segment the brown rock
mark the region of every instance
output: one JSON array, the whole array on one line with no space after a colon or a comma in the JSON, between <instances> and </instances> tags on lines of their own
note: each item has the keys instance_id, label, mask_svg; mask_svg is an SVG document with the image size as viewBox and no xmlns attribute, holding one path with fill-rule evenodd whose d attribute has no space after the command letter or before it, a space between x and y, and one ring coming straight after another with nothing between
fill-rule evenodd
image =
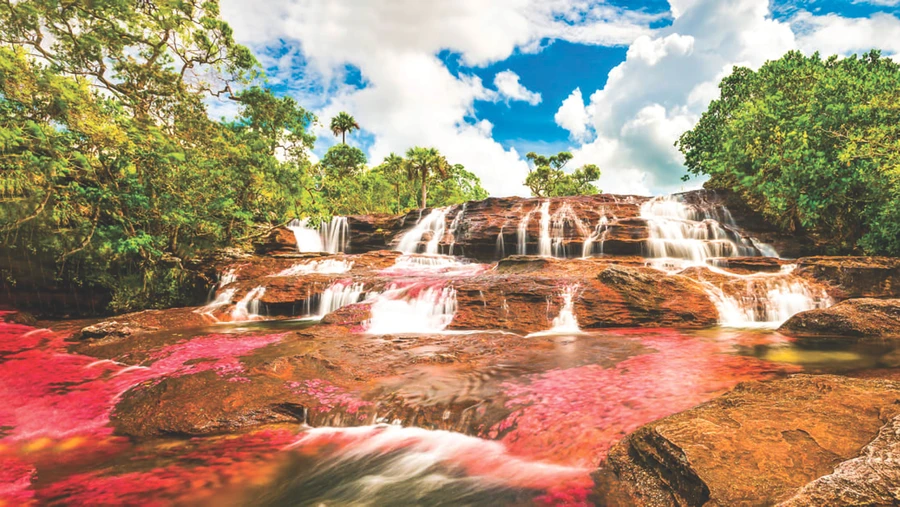
<instances>
[{"instance_id":1,"label":"brown rock","mask_svg":"<svg viewBox=\"0 0 900 507\"><path fill-rule=\"evenodd\" d=\"M883 425L900 413L900 384L890 381L852 379L834 376L796 375L783 380L741 383L732 391L708 403L644 426L613 447L604 466L595 475L597 501L606 505L767 505L788 499L802 486L832 472L839 463L859 456L861 448L874 439Z\"/></svg>"},{"instance_id":2,"label":"brown rock","mask_svg":"<svg viewBox=\"0 0 900 507\"><path fill-rule=\"evenodd\" d=\"M261 254L292 253L298 253L298 248L296 238L292 231L284 227L278 227L273 229L258 242L254 246L256 253Z\"/></svg>"},{"instance_id":3,"label":"brown rock","mask_svg":"<svg viewBox=\"0 0 900 507\"><path fill-rule=\"evenodd\" d=\"M870 297L883 298L900 298L900 258L880 257L807 257L798 260L797 274L818 280L834 287L829 292L839 299Z\"/></svg>"},{"instance_id":4,"label":"brown rock","mask_svg":"<svg viewBox=\"0 0 900 507\"><path fill-rule=\"evenodd\" d=\"M827 308L807 311L794 315L778 329L783 333L798 336L831 336L885 338L890 337L900 337L900 299L884 299L862 298L847 300Z\"/></svg>"},{"instance_id":5,"label":"brown rock","mask_svg":"<svg viewBox=\"0 0 900 507\"><path fill-rule=\"evenodd\" d=\"M211 324L215 321L207 316L196 313L194 308L176 308L165 310L147 310L123 315L88 326L73 335L74 340L100 340L104 341L125 339L135 335L148 333L164 329L168 330L200 327Z\"/></svg>"}]
</instances>

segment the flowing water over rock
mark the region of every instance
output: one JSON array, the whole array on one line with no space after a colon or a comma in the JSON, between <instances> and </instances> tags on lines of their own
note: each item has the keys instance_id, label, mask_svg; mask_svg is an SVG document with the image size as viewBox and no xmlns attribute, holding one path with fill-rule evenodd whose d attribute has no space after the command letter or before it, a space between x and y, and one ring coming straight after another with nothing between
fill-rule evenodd
<instances>
[{"instance_id":1,"label":"flowing water over rock","mask_svg":"<svg viewBox=\"0 0 900 507\"><path fill-rule=\"evenodd\" d=\"M708 403L729 391L798 373L900 378L900 342L792 339L770 330L798 312L828 307L859 286L860 271L845 272L822 261L779 259L774 249L740 226L719 198L705 194L659 198L601 196L473 202L394 218L338 217L316 228L298 220L281 233L298 241L265 255L235 255L215 265L209 276L216 293L204 307L132 313L92 325L57 323L54 331L0 321L0 502L50 504L335 505L588 505L599 498L591 474L613 457L616 444L646 425ZM892 264L883 261L864 276L879 280L879 295L893 290ZM808 457L802 433L779 432L802 464ZM384 251L360 248L353 238L379 242ZM687 435L713 434L693 425ZM761 453L766 443L745 443ZM715 435L730 435L724 422Z\"/></svg>"}]
</instances>

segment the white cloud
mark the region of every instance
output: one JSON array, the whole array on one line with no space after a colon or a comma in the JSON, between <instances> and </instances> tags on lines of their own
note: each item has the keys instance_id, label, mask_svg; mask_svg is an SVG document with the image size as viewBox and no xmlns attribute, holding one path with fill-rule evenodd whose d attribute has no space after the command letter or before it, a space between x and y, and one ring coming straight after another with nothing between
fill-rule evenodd
<instances>
[{"instance_id":1,"label":"white cloud","mask_svg":"<svg viewBox=\"0 0 900 507\"><path fill-rule=\"evenodd\" d=\"M505 149L491 137L491 124L473 117L475 100L523 100L533 105L540 101L540 94L524 87L513 72L500 72L494 82L497 92L486 88L479 79L466 75L454 76L436 56L442 49L458 53L464 65L481 66L506 59L515 51L539 51L543 40L552 39L603 45L627 44L648 31L647 25L658 17L611 7L596 0L459 0L451 2L424 2L417 0L375 0L364 2L328 2L317 0L278 0L251 4L246 0L223 0L222 14L232 25L239 41L258 47L277 45L279 40L295 44L302 52L303 78L328 90L329 101L314 108L321 119L326 119L343 109L351 113L375 140L369 151L370 160L375 163L390 152L401 152L414 145L436 145L451 161L461 163L478 175L492 195L527 194L523 183L528 166L515 149ZM297 53L289 51L269 57L267 64L277 64L280 83L296 87ZM360 90L336 86L347 64L358 68L367 85ZM324 143L332 142L324 126L317 129Z\"/></svg>"},{"instance_id":2,"label":"white cloud","mask_svg":"<svg viewBox=\"0 0 900 507\"><path fill-rule=\"evenodd\" d=\"M869 4L877 6L890 6L888 7L900 6L900 0L853 0L853 4Z\"/></svg>"},{"instance_id":3,"label":"white cloud","mask_svg":"<svg viewBox=\"0 0 900 507\"><path fill-rule=\"evenodd\" d=\"M508 101L523 101L531 105L536 105L540 103L542 98L540 93L530 91L520 83L520 77L515 73L510 70L508 70L497 73L494 79L494 85L502 98Z\"/></svg>"},{"instance_id":4,"label":"white cloud","mask_svg":"<svg viewBox=\"0 0 900 507\"><path fill-rule=\"evenodd\" d=\"M324 121L343 109L356 116L371 143L369 158L374 164L390 152L401 152L414 145L432 145L479 175L492 195L525 194L526 163L515 149L506 149L492 138L493 124L475 115L476 100L520 100L536 105L542 90L526 88L513 71L497 73L490 89L473 75L452 73L437 56L442 50L457 53L463 66L483 66L504 60L515 52L538 52L548 40L560 39L582 44L629 46L626 59L610 72L605 87L590 94L583 87L575 89L561 104L553 119L577 142L571 167L594 162L604 171L599 185L606 191L642 193L680 190L684 163L673 144L681 132L691 127L718 93L717 82L736 65L755 67L794 48L844 54L880 46L891 54L900 52L900 19L884 14L855 19L799 12L789 20L773 20L768 0L670 0L672 25L652 31L647 27L661 16L613 7L601 0L464 0L424 2L420 0L376 0L342 2L315 0L273 0L263 3L246 0L222 0L222 14L234 28L237 39L261 51L266 65L277 69L271 79L314 110ZM358 69L365 86L360 89L343 83L348 65ZM335 142L322 124L315 129L324 144Z\"/></svg>"},{"instance_id":5,"label":"white cloud","mask_svg":"<svg viewBox=\"0 0 900 507\"><path fill-rule=\"evenodd\" d=\"M586 141L591 137L590 116L584 101L580 88L576 88L563 102L554 117L556 124L570 132L571 138L577 141Z\"/></svg>"}]
</instances>

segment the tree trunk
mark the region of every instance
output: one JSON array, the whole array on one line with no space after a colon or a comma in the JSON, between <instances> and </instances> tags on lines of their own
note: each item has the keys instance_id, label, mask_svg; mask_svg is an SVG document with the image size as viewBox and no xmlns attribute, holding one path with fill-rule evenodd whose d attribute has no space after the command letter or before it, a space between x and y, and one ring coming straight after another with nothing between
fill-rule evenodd
<instances>
[{"instance_id":1,"label":"tree trunk","mask_svg":"<svg viewBox=\"0 0 900 507\"><path fill-rule=\"evenodd\" d=\"M422 174L422 178L421 197L422 195L421 209L425 209L427 206L427 191L426 174L424 173Z\"/></svg>"},{"instance_id":2,"label":"tree trunk","mask_svg":"<svg viewBox=\"0 0 900 507\"><path fill-rule=\"evenodd\" d=\"M342 144L346 145L346 131L342 131Z\"/></svg>"}]
</instances>

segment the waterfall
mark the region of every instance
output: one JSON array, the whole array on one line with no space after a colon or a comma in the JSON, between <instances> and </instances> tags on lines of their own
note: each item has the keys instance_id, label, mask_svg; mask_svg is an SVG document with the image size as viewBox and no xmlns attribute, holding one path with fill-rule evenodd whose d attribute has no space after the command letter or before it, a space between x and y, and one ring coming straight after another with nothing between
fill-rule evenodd
<instances>
[{"instance_id":1,"label":"waterfall","mask_svg":"<svg viewBox=\"0 0 900 507\"><path fill-rule=\"evenodd\" d=\"M426 242L425 253L432 254L439 254L439 244L445 233L446 227L446 216L449 208L435 208L428 215L418 221L414 227L409 231L403 234L398 245L397 250L409 254L414 254L418 252L420 243L425 235L430 232L432 237Z\"/></svg>"},{"instance_id":2,"label":"waterfall","mask_svg":"<svg viewBox=\"0 0 900 507\"><path fill-rule=\"evenodd\" d=\"M282 277L297 276L314 273L319 274L340 274L348 272L354 265L353 261L329 259L318 261L313 261L296 264L275 274L268 276L273 277Z\"/></svg>"},{"instance_id":3,"label":"waterfall","mask_svg":"<svg viewBox=\"0 0 900 507\"><path fill-rule=\"evenodd\" d=\"M366 324L366 331L371 334L421 334L440 333L450 324L456 311L457 305L455 289L433 285L427 287L415 286L400 288L392 284L386 291L377 297L371 307L371 318Z\"/></svg>"},{"instance_id":4,"label":"waterfall","mask_svg":"<svg viewBox=\"0 0 900 507\"><path fill-rule=\"evenodd\" d=\"M495 251L495 257L499 260L505 258L506 254L505 250L505 246L503 232L503 228L502 225L500 231L498 234L496 242Z\"/></svg>"},{"instance_id":5,"label":"waterfall","mask_svg":"<svg viewBox=\"0 0 900 507\"><path fill-rule=\"evenodd\" d=\"M225 270L220 276L219 279L218 287L221 288L234 282L238 279L237 278L234 268Z\"/></svg>"},{"instance_id":6,"label":"waterfall","mask_svg":"<svg viewBox=\"0 0 900 507\"><path fill-rule=\"evenodd\" d=\"M305 218L301 220L294 219L287 226L295 235L299 252L304 253L320 252L337 253L345 252L349 244L349 225L346 217L334 216L328 224L321 222L317 228L309 226L309 219Z\"/></svg>"},{"instance_id":7,"label":"waterfall","mask_svg":"<svg viewBox=\"0 0 900 507\"><path fill-rule=\"evenodd\" d=\"M470 262L447 256L437 255L418 254L416 255L403 255L397 258L393 266L380 270L381 274L393 276L448 276L463 277L476 275L488 269L488 265Z\"/></svg>"},{"instance_id":8,"label":"waterfall","mask_svg":"<svg viewBox=\"0 0 900 507\"><path fill-rule=\"evenodd\" d=\"M550 226L551 218L549 209L550 207L550 201L545 199L540 208L541 214L540 225L539 248L539 256L548 257L552 256L552 245L550 235Z\"/></svg>"},{"instance_id":9,"label":"waterfall","mask_svg":"<svg viewBox=\"0 0 900 507\"><path fill-rule=\"evenodd\" d=\"M720 315L720 324L729 327L766 327L775 328L797 313L813 309L826 308L835 302L823 289L816 289L807 282L790 274L790 266L781 273L777 274L760 273L749 275L736 275L712 267L713 272L728 275L731 279L720 288L709 282L703 282Z\"/></svg>"},{"instance_id":10,"label":"waterfall","mask_svg":"<svg viewBox=\"0 0 900 507\"><path fill-rule=\"evenodd\" d=\"M574 311L574 298L577 293L579 287L575 285L566 287L562 293L563 305L558 316L553 319L550 331L555 334L572 333L581 333Z\"/></svg>"},{"instance_id":11,"label":"waterfall","mask_svg":"<svg viewBox=\"0 0 900 507\"><path fill-rule=\"evenodd\" d=\"M233 321L246 321L261 318L259 314L260 306L260 300L266 290L264 286L259 286L248 292L235 306L231 315Z\"/></svg>"},{"instance_id":12,"label":"waterfall","mask_svg":"<svg viewBox=\"0 0 900 507\"><path fill-rule=\"evenodd\" d=\"M534 213L537 211L538 207L535 207L521 218L517 227L517 255L527 255L527 230L529 222Z\"/></svg>"},{"instance_id":13,"label":"waterfall","mask_svg":"<svg viewBox=\"0 0 900 507\"><path fill-rule=\"evenodd\" d=\"M325 290L320 297L318 312L318 316L322 317L345 306L357 303L364 297L364 286L362 283L342 282L336 282Z\"/></svg>"},{"instance_id":14,"label":"waterfall","mask_svg":"<svg viewBox=\"0 0 900 507\"><path fill-rule=\"evenodd\" d=\"M649 238L646 243L646 257L658 259L676 259L680 262L667 262L678 265L705 265L707 259L717 257L758 256L766 253L778 256L772 248L744 237L733 228L733 220L728 210L722 207L711 210L701 210L685 204L676 196L665 196L651 199L640 206L640 216L648 222ZM732 223L725 227L716 217Z\"/></svg>"},{"instance_id":15,"label":"waterfall","mask_svg":"<svg viewBox=\"0 0 900 507\"><path fill-rule=\"evenodd\" d=\"M600 245L600 254L602 255L603 244L608 230L608 220L605 215L605 211L601 211L601 215L598 221L598 223L593 233L586 238L583 244L582 253L582 257L586 258L592 256L594 252L594 243L599 241Z\"/></svg>"},{"instance_id":16,"label":"waterfall","mask_svg":"<svg viewBox=\"0 0 900 507\"><path fill-rule=\"evenodd\" d=\"M230 304L237 290L238 289L232 287L219 291L213 301L206 305L194 311L196 313L213 316L215 312L221 308Z\"/></svg>"},{"instance_id":17,"label":"waterfall","mask_svg":"<svg viewBox=\"0 0 900 507\"><path fill-rule=\"evenodd\" d=\"M451 223L450 228L451 241L448 253L449 255L453 255L453 252L456 241L457 233L467 209L467 203L463 203L461 208L459 212L455 215L454 219Z\"/></svg>"},{"instance_id":18,"label":"waterfall","mask_svg":"<svg viewBox=\"0 0 900 507\"><path fill-rule=\"evenodd\" d=\"M349 226L347 217L341 216L333 216L329 224L322 224L321 231L321 235L325 250L330 253L338 253L347 252L349 245Z\"/></svg>"}]
</instances>

